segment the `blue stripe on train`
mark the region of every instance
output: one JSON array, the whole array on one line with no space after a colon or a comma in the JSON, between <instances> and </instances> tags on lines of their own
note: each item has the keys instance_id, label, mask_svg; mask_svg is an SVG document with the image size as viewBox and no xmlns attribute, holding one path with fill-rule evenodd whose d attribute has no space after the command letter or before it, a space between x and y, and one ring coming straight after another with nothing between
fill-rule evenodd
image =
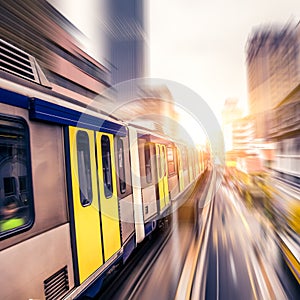
<instances>
[{"instance_id":1,"label":"blue stripe on train","mask_svg":"<svg viewBox=\"0 0 300 300\"><path fill-rule=\"evenodd\" d=\"M26 96L0 88L0 102L20 108L29 109L29 115L30 119L34 120L38 120L45 121L58 124L72 126L76 126L84 128L113 134L121 136L127 136L127 131L125 126L85 113L68 108L43 100L35 98L31 98L31 99Z\"/></svg>"},{"instance_id":2,"label":"blue stripe on train","mask_svg":"<svg viewBox=\"0 0 300 300\"><path fill-rule=\"evenodd\" d=\"M148 235L155 230L156 226L156 220L153 220L145 224L145 233L146 237Z\"/></svg>"},{"instance_id":3,"label":"blue stripe on train","mask_svg":"<svg viewBox=\"0 0 300 300\"><path fill-rule=\"evenodd\" d=\"M56 123L64 125L78 126L80 127L113 134L121 136L126 136L126 128L122 125L90 115L86 113L81 112L58 105L39 99L31 99L30 104L30 118L36 120L42 120Z\"/></svg>"},{"instance_id":4,"label":"blue stripe on train","mask_svg":"<svg viewBox=\"0 0 300 300\"><path fill-rule=\"evenodd\" d=\"M134 234L125 244L123 250L123 262L124 264L129 257L131 253L132 253L136 246L136 238Z\"/></svg>"},{"instance_id":5,"label":"blue stripe on train","mask_svg":"<svg viewBox=\"0 0 300 300\"><path fill-rule=\"evenodd\" d=\"M13 92L0 88L0 102L3 103L23 108L28 109L29 104L28 103L28 97L26 96L21 95L17 93Z\"/></svg>"}]
</instances>

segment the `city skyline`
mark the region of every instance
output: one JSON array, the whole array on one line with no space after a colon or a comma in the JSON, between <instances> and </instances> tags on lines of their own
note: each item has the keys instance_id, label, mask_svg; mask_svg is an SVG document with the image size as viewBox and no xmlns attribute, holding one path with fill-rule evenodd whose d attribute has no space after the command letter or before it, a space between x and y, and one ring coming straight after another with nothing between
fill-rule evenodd
<instances>
[{"instance_id":1,"label":"city skyline","mask_svg":"<svg viewBox=\"0 0 300 300\"><path fill-rule=\"evenodd\" d=\"M284 26L288 23L298 24L300 17L300 3L296 0L280 1L282 0L242 1L232 0L228 1L216 0L208 3L202 1L192 0L187 3L179 0L171 1L166 0L162 1L145 1L145 15L148 32L146 40L149 69L148 76L152 78L159 78L174 81L184 85L195 92L211 107L217 118L221 123L221 111L227 98L236 98L245 113L248 109L248 96L246 62L246 43L253 31L261 26L266 25L278 24ZM104 33L96 30L95 25L103 30L106 20L105 12L106 6L104 0L97 2L93 0L75 5L68 0L62 1L48 0L53 4L76 26L81 30L90 42L90 46L85 42L88 52L104 63L103 57L99 57L105 53L106 45L95 45L91 40L98 42L104 41L103 37ZM94 12L96 6L104 9L98 15Z\"/></svg>"},{"instance_id":2,"label":"city skyline","mask_svg":"<svg viewBox=\"0 0 300 300\"><path fill-rule=\"evenodd\" d=\"M212 2L194 1L185 2L177 0L171 2L152 0L150 7L150 56L151 76L165 78L179 82L188 86L201 96L211 107L216 114L218 119L221 120L221 111L227 98L237 98L244 111L248 106L246 60L245 48L247 41L253 30L263 25L278 24L284 26L289 22L296 23L300 21L300 5L298 1L238 1L234 0L226 1L217 0Z\"/></svg>"}]
</instances>

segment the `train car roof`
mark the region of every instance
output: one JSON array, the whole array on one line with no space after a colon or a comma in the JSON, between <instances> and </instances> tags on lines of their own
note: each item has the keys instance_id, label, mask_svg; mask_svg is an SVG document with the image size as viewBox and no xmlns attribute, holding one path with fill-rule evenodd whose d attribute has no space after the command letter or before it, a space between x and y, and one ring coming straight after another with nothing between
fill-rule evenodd
<instances>
[{"instance_id":1,"label":"train car roof","mask_svg":"<svg viewBox=\"0 0 300 300\"><path fill-rule=\"evenodd\" d=\"M135 128L137 131L138 137L146 139L149 142L165 144L175 144L178 146L190 146L192 145L187 145L185 141L177 140L161 132L144 127L134 123L131 123L127 126Z\"/></svg>"},{"instance_id":2,"label":"train car roof","mask_svg":"<svg viewBox=\"0 0 300 300\"><path fill-rule=\"evenodd\" d=\"M105 111L105 105L100 101L109 99L100 94L98 99L80 99L80 95L73 95L70 97L52 90L51 85L44 73L33 56L14 46L0 38L0 47L4 51L3 62L0 67L0 75L1 79L0 90L0 102L23 108L29 110L29 118L32 120L39 120L63 125L76 126L123 136L127 134L127 125L134 127L138 130L139 136L146 136L149 141L157 143L175 143L181 145L186 145L186 142L173 139L162 131L154 130L148 127L144 127L131 123L129 125L115 116Z\"/></svg>"},{"instance_id":3,"label":"train car roof","mask_svg":"<svg viewBox=\"0 0 300 300\"><path fill-rule=\"evenodd\" d=\"M95 105L89 106L73 98L68 97L53 91L48 88L26 80L4 71L0 71L1 82L0 89L0 102L27 109L29 110L29 117L33 120L39 120L58 124L82 127L88 129L97 130L124 136L127 134L126 124L113 116L102 111L99 104L99 108Z\"/></svg>"}]
</instances>

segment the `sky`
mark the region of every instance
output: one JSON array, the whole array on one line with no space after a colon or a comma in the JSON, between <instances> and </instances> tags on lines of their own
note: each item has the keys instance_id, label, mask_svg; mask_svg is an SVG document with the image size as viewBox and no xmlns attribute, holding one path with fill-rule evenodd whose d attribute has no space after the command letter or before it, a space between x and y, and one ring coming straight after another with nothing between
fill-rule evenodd
<instances>
[{"instance_id":1,"label":"sky","mask_svg":"<svg viewBox=\"0 0 300 300\"><path fill-rule=\"evenodd\" d=\"M220 121L222 107L226 98L234 97L238 99L241 107L245 110L247 109L247 84L245 48L247 40L254 27L277 23L285 25L291 21L297 23L300 19L300 0L187 0L149 0L149 40L150 76L177 81L193 90L207 102Z\"/></svg>"}]
</instances>

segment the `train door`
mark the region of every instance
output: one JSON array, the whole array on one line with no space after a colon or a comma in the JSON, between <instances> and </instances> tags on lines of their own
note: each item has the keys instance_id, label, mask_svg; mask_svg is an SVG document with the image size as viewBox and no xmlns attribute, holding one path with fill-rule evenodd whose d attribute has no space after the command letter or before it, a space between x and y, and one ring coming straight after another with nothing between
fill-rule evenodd
<instances>
[{"instance_id":1,"label":"train door","mask_svg":"<svg viewBox=\"0 0 300 300\"><path fill-rule=\"evenodd\" d=\"M124 244L130 237L134 232L134 214L133 201L131 179L131 173L129 152L128 137L118 137L114 139L115 145L115 161L116 165L117 181L117 190L119 205L121 228L122 243Z\"/></svg>"},{"instance_id":2,"label":"train door","mask_svg":"<svg viewBox=\"0 0 300 300\"><path fill-rule=\"evenodd\" d=\"M165 200L166 205L168 206L170 201L169 194L168 178L167 161L167 152L166 147L165 145L161 145L162 159L162 163L163 177L163 185Z\"/></svg>"},{"instance_id":3,"label":"train door","mask_svg":"<svg viewBox=\"0 0 300 300\"><path fill-rule=\"evenodd\" d=\"M100 224L98 196L97 179L95 154L94 131L72 127L69 127L69 141L70 161L72 196L72 201L70 201L70 214L72 229L74 251L73 254L75 263L77 261L75 276L77 283L81 283L86 279L103 264L102 247Z\"/></svg>"},{"instance_id":4,"label":"train door","mask_svg":"<svg viewBox=\"0 0 300 300\"><path fill-rule=\"evenodd\" d=\"M161 212L169 203L170 202L169 197L168 180L166 156L166 149L165 145L157 144L156 145L156 151L157 171L157 175L158 179L157 179L159 195L160 207Z\"/></svg>"},{"instance_id":5,"label":"train door","mask_svg":"<svg viewBox=\"0 0 300 300\"><path fill-rule=\"evenodd\" d=\"M119 214L118 200L117 195L116 174L115 170L114 137L112 134L97 132L96 135L97 160L98 166L98 172L100 195L100 200L102 227L103 244L104 254L104 260L107 260L120 249L121 245Z\"/></svg>"},{"instance_id":6,"label":"train door","mask_svg":"<svg viewBox=\"0 0 300 300\"><path fill-rule=\"evenodd\" d=\"M177 148L178 162L178 170L179 186L179 191L183 191L184 187L184 180L183 171L182 162L181 149L179 148Z\"/></svg>"}]
</instances>

